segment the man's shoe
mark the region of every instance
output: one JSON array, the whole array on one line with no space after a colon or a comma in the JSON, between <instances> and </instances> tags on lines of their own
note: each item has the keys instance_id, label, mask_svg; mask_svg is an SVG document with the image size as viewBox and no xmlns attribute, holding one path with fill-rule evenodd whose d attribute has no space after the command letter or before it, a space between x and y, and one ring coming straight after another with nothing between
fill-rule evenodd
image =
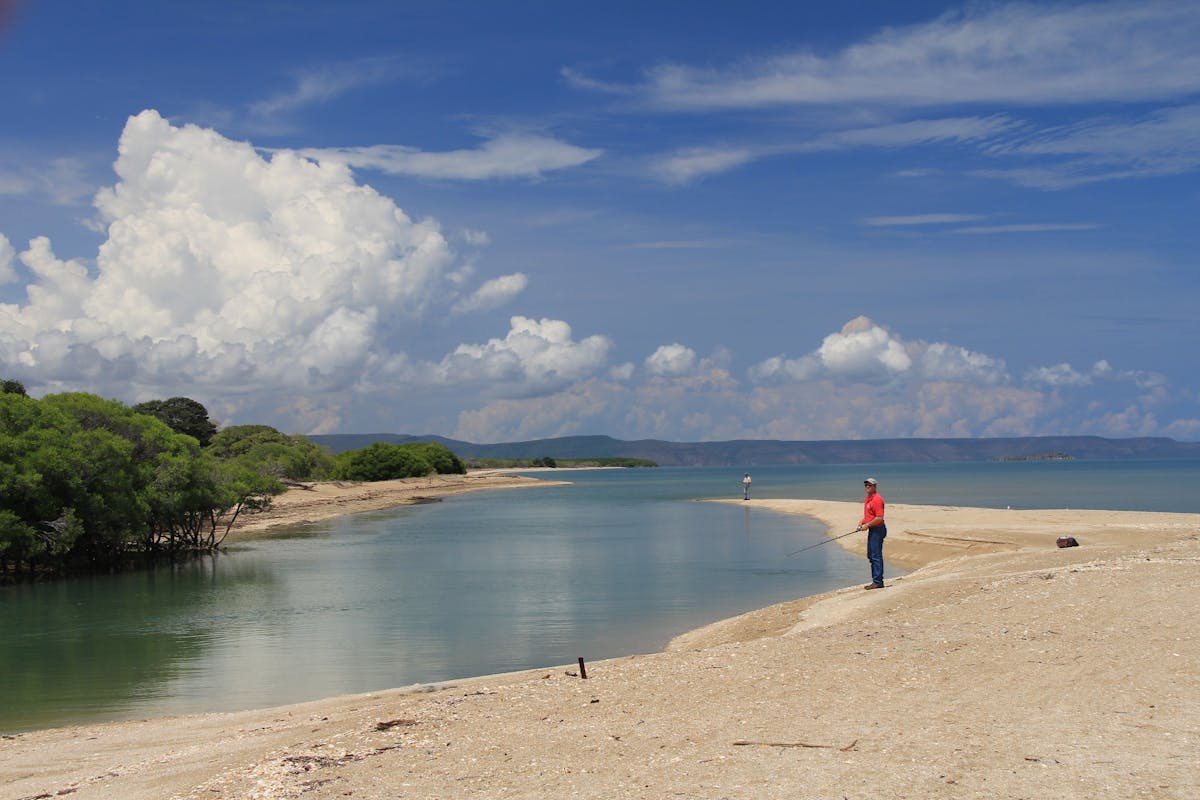
<instances>
[{"instance_id":1,"label":"man's shoe","mask_svg":"<svg viewBox=\"0 0 1200 800\"><path fill-rule=\"evenodd\" d=\"M864 590L879 589L884 588L884 584L880 583L879 584L873 583L872 584L868 584L864 586Z\"/></svg>"}]
</instances>

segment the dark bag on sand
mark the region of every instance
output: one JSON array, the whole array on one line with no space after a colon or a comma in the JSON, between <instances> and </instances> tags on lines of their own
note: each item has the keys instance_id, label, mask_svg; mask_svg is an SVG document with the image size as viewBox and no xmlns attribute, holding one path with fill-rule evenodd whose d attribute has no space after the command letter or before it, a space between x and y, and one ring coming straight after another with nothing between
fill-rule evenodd
<instances>
[{"instance_id":1,"label":"dark bag on sand","mask_svg":"<svg viewBox=\"0 0 1200 800\"><path fill-rule=\"evenodd\" d=\"M1057 537L1056 544L1058 548L1076 547L1080 545L1074 537L1066 536Z\"/></svg>"}]
</instances>

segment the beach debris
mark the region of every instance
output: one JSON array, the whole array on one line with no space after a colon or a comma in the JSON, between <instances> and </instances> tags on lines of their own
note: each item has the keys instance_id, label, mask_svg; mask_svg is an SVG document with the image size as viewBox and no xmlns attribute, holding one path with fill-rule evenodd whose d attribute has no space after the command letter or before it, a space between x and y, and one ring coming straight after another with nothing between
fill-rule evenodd
<instances>
[{"instance_id":1,"label":"beach debris","mask_svg":"<svg viewBox=\"0 0 1200 800\"><path fill-rule=\"evenodd\" d=\"M315 767L320 768L326 768L336 766L341 766L349 762L362 760L364 756L354 753L347 753L339 757L305 754L285 757L280 762L293 768L289 771L309 771Z\"/></svg>"},{"instance_id":2,"label":"beach debris","mask_svg":"<svg viewBox=\"0 0 1200 800\"><path fill-rule=\"evenodd\" d=\"M1069 536L1061 536L1056 539L1056 546L1060 548L1077 547L1079 544L1075 537Z\"/></svg>"},{"instance_id":3,"label":"beach debris","mask_svg":"<svg viewBox=\"0 0 1200 800\"><path fill-rule=\"evenodd\" d=\"M399 749L398 744L371 749L363 752L342 751L339 755L332 755L305 753L287 756L279 760L279 764L286 773L293 775L302 775L316 769L325 769L345 766L350 763L362 761L392 750Z\"/></svg>"},{"instance_id":4,"label":"beach debris","mask_svg":"<svg viewBox=\"0 0 1200 800\"><path fill-rule=\"evenodd\" d=\"M762 746L792 748L829 749L837 749L842 752L848 752L856 748L859 739L856 739L849 744L842 747L832 744L819 744L803 742L779 742L747 740L735 740L732 744L735 746Z\"/></svg>"},{"instance_id":5,"label":"beach debris","mask_svg":"<svg viewBox=\"0 0 1200 800\"><path fill-rule=\"evenodd\" d=\"M376 722L375 729L379 731L388 730L395 727L417 725L418 721L414 719L410 719L398 718L398 719Z\"/></svg>"}]
</instances>

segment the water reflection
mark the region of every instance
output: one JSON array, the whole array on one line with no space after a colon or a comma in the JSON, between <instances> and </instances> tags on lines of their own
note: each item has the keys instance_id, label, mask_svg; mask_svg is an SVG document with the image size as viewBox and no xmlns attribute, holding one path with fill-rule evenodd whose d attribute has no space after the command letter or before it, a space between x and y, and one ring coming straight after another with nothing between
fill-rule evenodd
<instances>
[{"instance_id":1,"label":"water reflection","mask_svg":"<svg viewBox=\"0 0 1200 800\"><path fill-rule=\"evenodd\" d=\"M0 652L0 679L3 683L0 725L4 730L21 729L82 718L98 720L125 716L128 709L164 694L166 687L191 665L201 661L222 632L224 622L217 598L241 595L258 603L268 603L274 580L260 565L227 563L232 560L216 554L183 564L135 574L91 578L50 584L6 586L0 593L0 616L4 637Z\"/></svg>"}]
</instances>

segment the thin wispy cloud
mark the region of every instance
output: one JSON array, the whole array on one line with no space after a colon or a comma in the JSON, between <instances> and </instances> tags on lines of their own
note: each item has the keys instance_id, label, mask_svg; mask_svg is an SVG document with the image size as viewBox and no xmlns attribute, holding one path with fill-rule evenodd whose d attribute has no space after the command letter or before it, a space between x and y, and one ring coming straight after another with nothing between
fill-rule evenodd
<instances>
[{"instance_id":1,"label":"thin wispy cloud","mask_svg":"<svg viewBox=\"0 0 1200 800\"><path fill-rule=\"evenodd\" d=\"M411 67L397 59L384 57L363 59L350 62L317 66L296 75L294 87L253 104L249 108L250 113L257 117L269 117L324 103L354 90L388 83L412 72Z\"/></svg>"},{"instance_id":2,"label":"thin wispy cloud","mask_svg":"<svg viewBox=\"0 0 1200 800\"><path fill-rule=\"evenodd\" d=\"M752 162L779 156L813 154L868 148L892 148L915 147L938 144L987 143L1013 130L1022 128L1024 124L1004 115L992 115L984 117L954 117L905 121L815 134L787 144L748 144L733 146L691 147L657 158L650 171L668 183L680 185L713 175L727 172Z\"/></svg>"},{"instance_id":3,"label":"thin wispy cloud","mask_svg":"<svg viewBox=\"0 0 1200 800\"><path fill-rule=\"evenodd\" d=\"M19 195L24 194L31 189L31 184L29 180L21 176L15 174L0 172L0 195Z\"/></svg>"},{"instance_id":4,"label":"thin wispy cloud","mask_svg":"<svg viewBox=\"0 0 1200 800\"><path fill-rule=\"evenodd\" d=\"M603 150L581 147L547 136L528 134L505 134L486 141L479 148L437 152L431 152L401 145L380 145L344 148L306 149L298 151L303 156L317 161L342 163L353 168L378 170L389 174L453 180L482 180L512 178L540 178L547 172L579 166L600 157Z\"/></svg>"},{"instance_id":5,"label":"thin wispy cloud","mask_svg":"<svg viewBox=\"0 0 1200 800\"><path fill-rule=\"evenodd\" d=\"M47 159L23 154L13 160L21 162L10 167L0 166L0 195L20 196L24 195L39 196L58 206L71 206L89 198L97 190L97 184L88 178L89 164L83 159L72 155Z\"/></svg>"},{"instance_id":6,"label":"thin wispy cloud","mask_svg":"<svg viewBox=\"0 0 1200 800\"><path fill-rule=\"evenodd\" d=\"M630 249L646 249L650 250L667 249L709 249L729 247L738 243L731 239L697 239L695 240L672 240L640 242L629 245Z\"/></svg>"},{"instance_id":7,"label":"thin wispy cloud","mask_svg":"<svg viewBox=\"0 0 1200 800\"><path fill-rule=\"evenodd\" d=\"M1001 180L1028 188L1050 191L1065 190L1102 182L1152 176L1148 174L1129 169L1114 169L1101 172L1076 166L1037 166L1000 169L990 169L972 170L968 174L975 177Z\"/></svg>"},{"instance_id":8,"label":"thin wispy cloud","mask_svg":"<svg viewBox=\"0 0 1200 800\"><path fill-rule=\"evenodd\" d=\"M1030 188L1060 190L1098 182L1191 173L1200 169L1200 105L1191 104L1156 110L1132 119L1108 117L1086 119L1067 125L1044 128L1006 114L914 120L821 133L788 145L748 144L733 146L687 148L657 159L651 172L671 184L685 184L767 158L866 149L907 149L938 145L962 145L998 163L998 167L968 170L968 176L1004 180ZM894 173L899 177L927 177L929 169Z\"/></svg>"},{"instance_id":9,"label":"thin wispy cloud","mask_svg":"<svg viewBox=\"0 0 1200 800\"><path fill-rule=\"evenodd\" d=\"M952 233L963 234L994 234L1017 233L1064 232L1096 230L1100 225L1092 223L1032 223L1028 224L1014 224L983 226L971 226L954 229Z\"/></svg>"},{"instance_id":10,"label":"thin wispy cloud","mask_svg":"<svg viewBox=\"0 0 1200 800\"><path fill-rule=\"evenodd\" d=\"M601 92L616 95L632 95L637 93L638 89L632 86L603 81L592 78L577 70L568 67L563 67L559 73L566 83L577 88Z\"/></svg>"},{"instance_id":11,"label":"thin wispy cloud","mask_svg":"<svg viewBox=\"0 0 1200 800\"><path fill-rule=\"evenodd\" d=\"M627 87L569 70L563 75L578 88L618 93L636 92L643 102L661 108L689 111L817 104L843 105L862 102L912 107L985 102L1031 105L1109 101L1151 101L1183 96L1200 90L1200 7L1188 2L1126 2L1043 6L1025 4L973 6L923 24L890 28L832 54L798 51L721 68L668 64L648 69L642 82Z\"/></svg>"},{"instance_id":12,"label":"thin wispy cloud","mask_svg":"<svg viewBox=\"0 0 1200 800\"><path fill-rule=\"evenodd\" d=\"M722 66L660 65L645 70L643 81L620 84L564 68L563 77L578 89L631 96L658 110L718 114L798 107L828 107L821 118L782 119L763 127L760 139L691 146L654 158L649 173L670 184L683 185L775 156L870 148L905 148L941 144L970 144L999 163L965 171L971 177L1003 180L1030 188L1056 191L1107 181L1191 173L1200 169L1200 107L1193 102L1200 86L1200 4L1171 0L1044 6L1017 3L970 6L918 25L890 27L833 52L799 51ZM1097 104L1143 106L1132 120L1116 113L1048 126L1015 116L1010 109L1053 107L1065 112ZM896 118L954 106L995 106L1002 113L911 119ZM837 109L895 120L875 125L830 126ZM1146 112L1147 102L1163 106Z\"/></svg>"},{"instance_id":13,"label":"thin wispy cloud","mask_svg":"<svg viewBox=\"0 0 1200 800\"><path fill-rule=\"evenodd\" d=\"M995 150L1005 154L1011 153L1040 156L1080 156L1120 162L1142 159L1148 155L1183 157L1192 160L1200 159L1200 105L1189 104L1151 111L1145 115L1130 119L1107 117L1091 118L1066 126L1047 128L1023 140L1015 140L997 145Z\"/></svg>"},{"instance_id":14,"label":"thin wispy cloud","mask_svg":"<svg viewBox=\"0 0 1200 800\"><path fill-rule=\"evenodd\" d=\"M909 226L942 225L976 221L985 219L987 215L971 214L929 214L898 216L882 216L870 217L863 220L864 224L877 227L896 226Z\"/></svg>"},{"instance_id":15,"label":"thin wispy cloud","mask_svg":"<svg viewBox=\"0 0 1200 800\"><path fill-rule=\"evenodd\" d=\"M976 171L979 176L1003 179L1032 188L1063 189L1118 179L1142 178L1189 173L1200 169L1200 105L1191 104L1156 110L1134 119L1090 118L1070 125L1044 129L1025 137L993 141L984 151L1000 158L1037 160L1038 166Z\"/></svg>"},{"instance_id":16,"label":"thin wispy cloud","mask_svg":"<svg viewBox=\"0 0 1200 800\"><path fill-rule=\"evenodd\" d=\"M688 183L701 177L727 172L770 154L769 150L763 148L741 147L726 148L716 147L696 147L683 149L657 160L652 167L652 172L665 182L678 185Z\"/></svg>"},{"instance_id":17,"label":"thin wispy cloud","mask_svg":"<svg viewBox=\"0 0 1200 800\"><path fill-rule=\"evenodd\" d=\"M869 127L860 127L825 134L808 143L796 146L795 152L820 152L861 147L907 147L943 143L985 143L1024 126L1021 122L1004 115L997 114L983 117L971 116L913 120Z\"/></svg>"}]
</instances>

